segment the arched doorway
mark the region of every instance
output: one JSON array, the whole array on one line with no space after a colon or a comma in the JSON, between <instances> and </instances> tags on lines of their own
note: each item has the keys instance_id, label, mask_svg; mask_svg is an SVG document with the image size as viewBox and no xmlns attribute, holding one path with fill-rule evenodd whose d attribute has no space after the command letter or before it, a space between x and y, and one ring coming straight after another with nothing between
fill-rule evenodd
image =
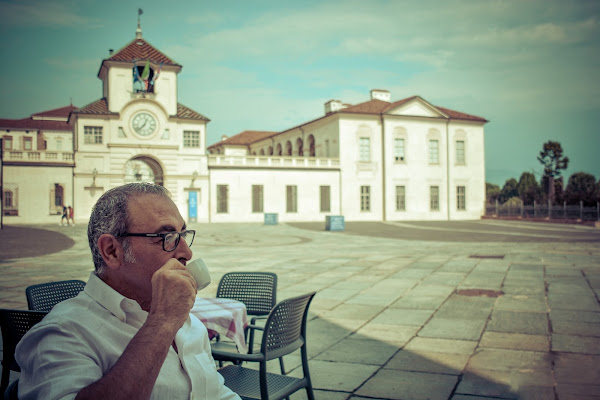
<instances>
[{"instance_id":1,"label":"arched doorway","mask_svg":"<svg viewBox=\"0 0 600 400\"><path fill-rule=\"evenodd\" d=\"M298 138L296 142L296 145L298 149L298 156L303 156L303 142L301 138Z\"/></svg>"},{"instance_id":2,"label":"arched doorway","mask_svg":"<svg viewBox=\"0 0 600 400\"><path fill-rule=\"evenodd\" d=\"M125 183L138 182L149 182L163 186L163 170L159 163L155 160L146 156L139 156L133 158L126 162L125 167L125 177L124 179Z\"/></svg>"},{"instance_id":3,"label":"arched doorway","mask_svg":"<svg viewBox=\"0 0 600 400\"><path fill-rule=\"evenodd\" d=\"M285 155L288 156L292 156L292 152L293 152L291 141L290 143L289 139L286 143L285 148L286 148Z\"/></svg>"},{"instance_id":4,"label":"arched doorway","mask_svg":"<svg viewBox=\"0 0 600 400\"><path fill-rule=\"evenodd\" d=\"M312 134L308 137L309 147L309 156L311 157L315 157L315 140L313 135Z\"/></svg>"}]
</instances>

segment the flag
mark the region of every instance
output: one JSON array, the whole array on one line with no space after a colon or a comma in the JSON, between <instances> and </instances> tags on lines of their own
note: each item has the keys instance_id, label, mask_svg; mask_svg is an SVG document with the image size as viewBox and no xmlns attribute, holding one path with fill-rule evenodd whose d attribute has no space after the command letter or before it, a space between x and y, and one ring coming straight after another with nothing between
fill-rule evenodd
<instances>
[{"instance_id":1,"label":"flag","mask_svg":"<svg viewBox=\"0 0 600 400\"><path fill-rule=\"evenodd\" d=\"M138 16L142 15L143 13L143 11L140 7L138 10Z\"/></svg>"},{"instance_id":2,"label":"flag","mask_svg":"<svg viewBox=\"0 0 600 400\"><path fill-rule=\"evenodd\" d=\"M147 81L150 73L150 67L149 60L147 60L146 64L142 72L141 79L145 81Z\"/></svg>"},{"instance_id":3,"label":"flag","mask_svg":"<svg viewBox=\"0 0 600 400\"><path fill-rule=\"evenodd\" d=\"M141 82L141 79L139 75L138 68L134 59L133 64L134 64L133 69L133 81L134 83L137 81Z\"/></svg>"},{"instance_id":4,"label":"flag","mask_svg":"<svg viewBox=\"0 0 600 400\"><path fill-rule=\"evenodd\" d=\"M159 66L158 70L156 70L151 81L151 84L154 85L155 81L158 79L160 71L161 71L163 64L162 62Z\"/></svg>"}]
</instances>

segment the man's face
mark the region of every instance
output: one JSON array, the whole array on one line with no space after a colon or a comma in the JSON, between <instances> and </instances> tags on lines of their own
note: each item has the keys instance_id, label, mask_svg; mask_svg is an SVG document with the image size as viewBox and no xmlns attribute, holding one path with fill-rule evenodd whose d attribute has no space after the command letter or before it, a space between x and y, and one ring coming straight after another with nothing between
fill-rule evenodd
<instances>
[{"instance_id":1,"label":"man's face","mask_svg":"<svg viewBox=\"0 0 600 400\"><path fill-rule=\"evenodd\" d=\"M185 241L181 239L176 249L170 252L164 251L162 238L134 237L128 237L129 245L128 255L123 262L120 272L131 290L138 294L140 299L146 301L150 300L152 291L151 280L153 274L159 269L171 258L175 258L184 265L192 258L192 252ZM128 212L130 223L128 233L157 233L180 232L186 229L186 225L173 201L166 197L149 194L130 199L128 205Z\"/></svg>"}]
</instances>

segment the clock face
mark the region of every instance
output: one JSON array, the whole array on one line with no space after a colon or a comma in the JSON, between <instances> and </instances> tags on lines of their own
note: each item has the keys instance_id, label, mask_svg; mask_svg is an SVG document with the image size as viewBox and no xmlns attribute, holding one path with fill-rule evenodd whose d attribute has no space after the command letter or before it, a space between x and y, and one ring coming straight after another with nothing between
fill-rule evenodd
<instances>
[{"instance_id":1,"label":"clock face","mask_svg":"<svg viewBox=\"0 0 600 400\"><path fill-rule=\"evenodd\" d=\"M146 112L140 112L133 117L132 122L132 126L134 130L138 135L145 136L150 136L155 132L157 127L157 123L154 117L150 114Z\"/></svg>"}]
</instances>

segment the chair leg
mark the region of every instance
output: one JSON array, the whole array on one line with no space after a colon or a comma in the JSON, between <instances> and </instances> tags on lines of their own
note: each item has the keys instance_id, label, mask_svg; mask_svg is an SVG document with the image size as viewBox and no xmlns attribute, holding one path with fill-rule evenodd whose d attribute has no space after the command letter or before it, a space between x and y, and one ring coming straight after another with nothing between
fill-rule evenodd
<instances>
[{"instance_id":1,"label":"chair leg","mask_svg":"<svg viewBox=\"0 0 600 400\"><path fill-rule=\"evenodd\" d=\"M279 358L279 361L282 375L286 375L286 370L285 372L283 357Z\"/></svg>"}]
</instances>

